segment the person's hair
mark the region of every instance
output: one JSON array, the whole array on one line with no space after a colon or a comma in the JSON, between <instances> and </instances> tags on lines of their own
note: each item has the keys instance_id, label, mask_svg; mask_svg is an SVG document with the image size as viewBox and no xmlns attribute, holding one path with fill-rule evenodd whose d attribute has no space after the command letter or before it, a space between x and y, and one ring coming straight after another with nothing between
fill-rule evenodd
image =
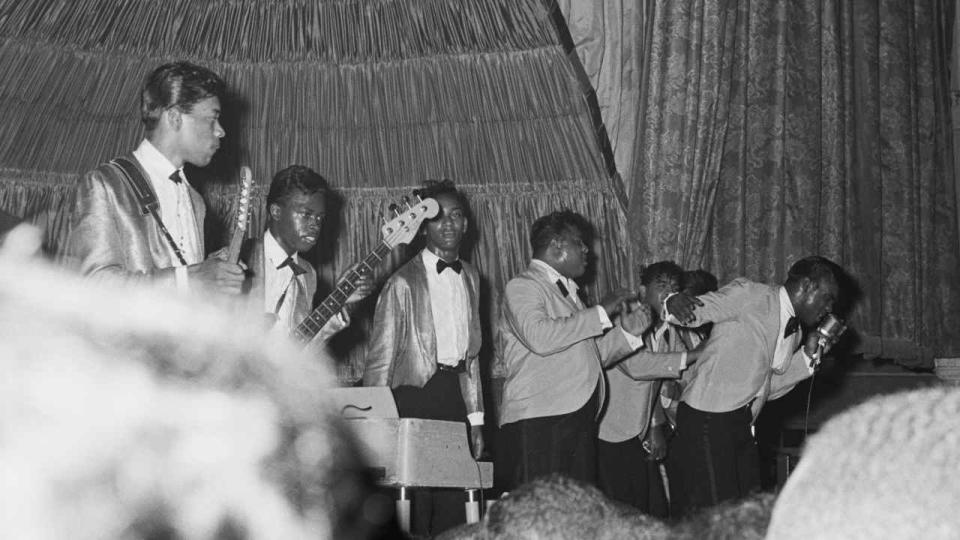
<instances>
[{"instance_id":1,"label":"person's hair","mask_svg":"<svg viewBox=\"0 0 960 540\"><path fill-rule=\"evenodd\" d=\"M292 165L277 172L273 177L266 200L267 208L271 204L281 204L298 193L310 196L318 193L325 195L331 190L326 180L319 174L310 168L302 165Z\"/></svg>"},{"instance_id":2,"label":"person's hair","mask_svg":"<svg viewBox=\"0 0 960 540\"><path fill-rule=\"evenodd\" d=\"M646 287L656 282L663 282L672 285L673 290L678 290L680 286L681 278L683 274L682 268L673 261L660 261L642 268L640 276L640 283Z\"/></svg>"},{"instance_id":3,"label":"person's hair","mask_svg":"<svg viewBox=\"0 0 960 540\"><path fill-rule=\"evenodd\" d=\"M260 318L204 297L186 298L159 288L93 281L38 260L24 260L17 229L0 250L0 326L9 331L0 342L0 370L4 382L0 400L0 508L20 507L21 513L0 518L1 538L365 538L390 525L393 507L388 498L377 493L359 447L329 399L329 390L338 386L333 370L290 342L265 334Z\"/></svg>"},{"instance_id":4,"label":"person's hair","mask_svg":"<svg viewBox=\"0 0 960 540\"><path fill-rule=\"evenodd\" d=\"M466 209L467 203L466 198L462 192L457 189L454 182L448 178L441 180L427 180L420 189L414 192L422 198L435 198L440 195L447 194L454 196L464 209Z\"/></svg>"},{"instance_id":5,"label":"person's hair","mask_svg":"<svg viewBox=\"0 0 960 540\"><path fill-rule=\"evenodd\" d=\"M582 215L567 209L563 209L548 214L537 219L531 227L530 238L531 247L535 256L543 253L553 240L560 239L570 230L578 232L585 244L589 246L592 242L593 228L589 221Z\"/></svg>"},{"instance_id":6,"label":"person's hair","mask_svg":"<svg viewBox=\"0 0 960 540\"><path fill-rule=\"evenodd\" d=\"M789 269L786 284L788 289L796 286L803 278L807 278L816 283L825 282L830 282L839 284L839 278L842 272L837 264L821 256L809 256L795 262Z\"/></svg>"},{"instance_id":7,"label":"person's hair","mask_svg":"<svg viewBox=\"0 0 960 540\"><path fill-rule=\"evenodd\" d=\"M186 62L176 62L162 65L151 72L145 79L140 98L140 107L141 119L146 131L151 132L156 128L163 111L175 107L185 113L191 112L194 105L203 100L212 97L223 99L225 91L225 83L220 77L209 69Z\"/></svg>"},{"instance_id":8,"label":"person's hair","mask_svg":"<svg viewBox=\"0 0 960 540\"><path fill-rule=\"evenodd\" d=\"M697 296L718 290L718 280L713 274L706 270L701 269L689 270L684 272L681 278L680 287L681 290L693 296Z\"/></svg>"}]
</instances>

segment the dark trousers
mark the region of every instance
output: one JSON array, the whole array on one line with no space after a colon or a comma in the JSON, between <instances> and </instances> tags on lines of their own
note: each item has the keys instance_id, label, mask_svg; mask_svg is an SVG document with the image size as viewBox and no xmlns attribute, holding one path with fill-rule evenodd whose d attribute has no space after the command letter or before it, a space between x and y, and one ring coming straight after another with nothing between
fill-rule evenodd
<instances>
[{"instance_id":1,"label":"dark trousers","mask_svg":"<svg viewBox=\"0 0 960 540\"><path fill-rule=\"evenodd\" d=\"M649 459L649 454L643 449L642 442L637 436L626 441L615 443L598 440L598 481L600 489L611 499L630 505L647 514L662 518L669 517L668 505L658 462Z\"/></svg>"},{"instance_id":2,"label":"dark trousers","mask_svg":"<svg viewBox=\"0 0 960 540\"><path fill-rule=\"evenodd\" d=\"M402 386L392 389L400 417L466 422L466 408L461 391L458 373L438 370L422 388L411 386ZM411 490L411 533L415 535L435 535L465 522L465 490L452 488L419 488Z\"/></svg>"},{"instance_id":3,"label":"dark trousers","mask_svg":"<svg viewBox=\"0 0 960 540\"><path fill-rule=\"evenodd\" d=\"M597 443L598 425L595 418L598 410L599 393L598 389L579 410L567 414L527 419L502 425L499 436L500 445L496 453L496 468L503 467L504 486L499 486L502 490L509 491L536 478L554 473L560 473L595 486L597 477Z\"/></svg>"},{"instance_id":4,"label":"dark trousers","mask_svg":"<svg viewBox=\"0 0 960 540\"><path fill-rule=\"evenodd\" d=\"M741 498L760 488L759 458L756 443L750 431L752 416L748 406L730 412L714 413L697 410L681 402L678 408L677 431L670 448L671 460L668 470L672 507L677 518L724 501Z\"/></svg>"}]
</instances>

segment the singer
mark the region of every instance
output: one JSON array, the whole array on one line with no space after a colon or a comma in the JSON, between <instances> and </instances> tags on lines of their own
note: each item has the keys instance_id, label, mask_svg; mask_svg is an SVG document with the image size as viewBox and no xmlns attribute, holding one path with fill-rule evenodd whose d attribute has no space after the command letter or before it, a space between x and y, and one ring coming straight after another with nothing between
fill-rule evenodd
<instances>
[{"instance_id":1,"label":"singer","mask_svg":"<svg viewBox=\"0 0 960 540\"><path fill-rule=\"evenodd\" d=\"M783 285L765 285L739 277L716 292L694 297L679 293L667 297L664 308L668 321L691 327L713 322L714 326L697 363L683 374L685 383L677 415L677 433L669 448L676 462L685 465L670 477L671 491L683 499L672 501L675 516L730 499L742 498L760 487L759 457L751 426L766 401L783 396L800 381L812 375L819 357L829 349L837 332L817 332L817 324L831 313L839 294L840 266L822 257L812 255L793 264Z\"/></svg>"},{"instance_id":2,"label":"singer","mask_svg":"<svg viewBox=\"0 0 960 540\"><path fill-rule=\"evenodd\" d=\"M207 166L218 149L225 132L219 121L221 110L220 99L226 90L223 81L208 69L184 62L159 66L146 77L141 93L140 113L146 136L132 154L102 164L82 177L77 190L75 206L71 216L71 233L65 245L64 261L92 278L107 282L151 282L190 292L205 291L233 295L240 293L244 273L236 262L226 261L223 249L206 258L202 227L206 211L202 197L189 183L183 168L186 163L199 167Z\"/></svg>"}]
</instances>

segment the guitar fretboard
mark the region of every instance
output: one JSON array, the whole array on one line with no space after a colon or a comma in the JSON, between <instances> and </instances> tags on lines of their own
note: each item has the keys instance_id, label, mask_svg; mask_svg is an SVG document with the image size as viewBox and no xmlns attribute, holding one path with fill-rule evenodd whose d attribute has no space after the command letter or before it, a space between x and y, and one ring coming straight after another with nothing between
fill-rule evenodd
<instances>
[{"instance_id":1,"label":"guitar fretboard","mask_svg":"<svg viewBox=\"0 0 960 540\"><path fill-rule=\"evenodd\" d=\"M335 290L327 296L315 310L297 326L293 333L294 337L304 343L309 342L331 318L340 312L349 297L356 289L363 272L372 273L376 267L392 249L386 242L382 242L371 252L344 277L339 281Z\"/></svg>"}]
</instances>

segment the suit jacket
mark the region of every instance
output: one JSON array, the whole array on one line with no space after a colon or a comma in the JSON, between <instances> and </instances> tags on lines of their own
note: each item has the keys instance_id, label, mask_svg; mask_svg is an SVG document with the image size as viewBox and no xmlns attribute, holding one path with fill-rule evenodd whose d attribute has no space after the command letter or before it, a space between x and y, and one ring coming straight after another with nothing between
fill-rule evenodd
<instances>
[{"instance_id":1,"label":"suit jacket","mask_svg":"<svg viewBox=\"0 0 960 540\"><path fill-rule=\"evenodd\" d=\"M601 374L603 366L621 359L633 350L620 329L604 333L596 308L581 308L572 299L562 295L557 285L540 265L532 263L527 269L508 283L505 289L498 327L497 346L504 378L500 425L526 419L565 414L575 411L584 405L599 385L603 389Z\"/></svg>"},{"instance_id":2,"label":"suit jacket","mask_svg":"<svg viewBox=\"0 0 960 540\"><path fill-rule=\"evenodd\" d=\"M114 166L104 163L82 177L77 189L74 209L71 218L71 228L65 248L64 258L67 264L77 266L82 273L103 281L134 281L153 280L174 284L173 266L179 266L153 216L142 214L135 196ZM202 229L205 216L205 204L200 194L190 186L189 190L197 225ZM127 156L146 178L146 173L132 154ZM202 235L200 249L203 252Z\"/></svg>"},{"instance_id":3,"label":"suit jacket","mask_svg":"<svg viewBox=\"0 0 960 540\"><path fill-rule=\"evenodd\" d=\"M613 443L622 442L635 437L644 437L656 412L661 416L657 423L662 423L665 419L658 400L662 378L677 379L680 373L679 368L681 355L684 348L676 332L671 332L669 337L658 344L658 352L652 352L652 331L644 336L645 348L637 351L621 362L606 370L608 386L608 400L600 424L599 439Z\"/></svg>"},{"instance_id":4,"label":"suit jacket","mask_svg":"<svg viewBox=\"0 0 960 540\"><path fill-rule=\"evenodd\" d=\"M425 265L418 254L391 276L380 293L376 307L370 347L367 353L363 382L364 386L410 386L423 387L437 370L436 338ZM468 346L465 360L466 368L460 375L460 386L468 414L484 411L479 366L479 353L482 343L482 337L479 314L479 274L471 264L463 261L462 274L469 299L470 311Z\"/></svg>"},{"instance_id":5,"label":"suit jacket","mask_svg":"<svg viewBox=\"0 0 960 540\"><path fill-rule=\"evenodd\" d=\"M757 283L740 277L719 290L697 297L705 304L695 309L695 320L685 326L695 327L708 322L714 323L710 336L704 344L699 361L684 373L684 388L681 400L697 410L712 412L728 412L745 406L762 392L759 402L754 404L755 415L766 399L775 399L785 394L799 382L811 375L803 349L798 349L781 369L775 371L772 366L780 325L780 310L779 287Z\"/></svg>"},{"instance_id":6,"label":"suit jacket","mask_svg":"<svg viewBox=\"0 0 960 540\"><path fill-rule=\"evenodd\" d=\"M241 258L247 265L246 280L242 288L249 299L250 311L254 314L273 314L265 304L265 256L263 238L247 239L241 251ZM318 332L310 341L310 345L323 343L346 326L340 317L332 317ZM301 265L306 271L303 275L311 308L316 307L317 276L316 271L312 264ZM288 335L292 328L280 328ZM284 323L278 322L276 326L280 326Z\"/></svg>"}]
</instances>

